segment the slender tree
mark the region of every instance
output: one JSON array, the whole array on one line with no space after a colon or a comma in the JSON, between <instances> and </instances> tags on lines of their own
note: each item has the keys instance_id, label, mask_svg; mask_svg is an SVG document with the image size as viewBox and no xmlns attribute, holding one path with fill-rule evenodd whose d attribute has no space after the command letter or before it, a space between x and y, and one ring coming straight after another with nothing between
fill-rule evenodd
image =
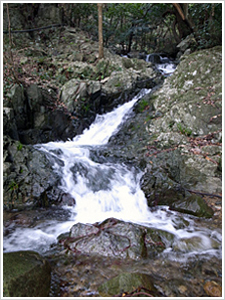
<instances>
[{"instance_id":1,"label":"slender tree","mask_svg":"<svg viewBox=\"0 0 225 300\"><path fill-rule=\"evenodd\" d=\"M99 43L99 59L103 58L104 57L103 42L103 36L102 19L102 10L103 4L101 3L99 3L97 4L98 8L98 27Z\"/></svg>"},{"instance_id":2,"label":"slender tree","mask_svg":"<svg viewBox=\"0 0 225 300\"><path fill-rule=\"evenodd\" d=\"M12 51L12 46L11 29L11 25L10 21L9 8L8 4L6 4L8 20L8 24L9 40L9 63L11 71L12 74L14 78L16 83L20 83L19 79L18 81L18 76L16 71L15 68L13 56Z\"/></svg>"}]
</instances>

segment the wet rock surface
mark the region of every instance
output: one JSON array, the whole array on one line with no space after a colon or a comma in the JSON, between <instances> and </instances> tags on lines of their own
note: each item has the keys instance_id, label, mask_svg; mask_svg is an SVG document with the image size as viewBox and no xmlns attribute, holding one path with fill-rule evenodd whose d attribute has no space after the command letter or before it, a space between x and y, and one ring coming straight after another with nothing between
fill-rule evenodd
<instances>
[{"instance_id":1,"label":"wet rock surface","mask_svg":"<svg viewBox=\"0 0 225 300\"><path fill-rule=\"evenodd\" d=\"M60 177L54 172L51 161L49 161L44 153L39 151L32 146L25 145L6 136L5 135L3 148L4 150L3 174L4 194L4 209L18 209L20 210L28 208L41 207L48 207L55 203L61 202L62 191L57 187L60 181Z\"/></svg>"},{"instance_id":2,"label":"wet rock surface","mask_svg":"<svg viewBox=\"0 0 225 300\"><path fill-rule=\"evenodd\" d=\"M191 196L185 200L177 201L170 206L170 209L184 213L186 213L200 217L202 217L211 218L213 215L213 211L209 206L208 208L207 203L199 196L193 195Z\"/></svg>"},{"instance_id":3,"label":"wet rock surface","mask_svg":"<svg viewBox=\"0 0 225 300\"><path fill-rule=\"evenodd\" d=\"M75 253L81 253L89 255L102 256L123 259L128 259L139 260L142 258L153 257L165 249L165 246L160 236L159 231L155 231L132 223L120 221L116 219L110 218L101 223L92 224L92 225L78 223L71 228L70 233L70 237L60 241L66 248Z\"/></svg>"},{"instance_id":4,"label":"wet rock surface","mask_svg":"<svg viewBox=\"0 0 225 300\"><path fill-rule=\"evenodd\" d=\"M31 144L44 143L53 140L64 140L71 136L77 128L77 126L66 111L61 107L56 105L56 96L54 92L50 93L40 88L35 84L31 84L28 88L23 88L22 86L16 85L11 89L11 93L9 96L9 100L6 105L10 105L13 114L4 114L4 133L9 135L12 138L18 140L23 144ZM13 127L14 131L12 131L12 123ZM10 109L6 107L5 110Z\"/></svg>"},{"instance_id":5,"label":"wet rock surface","mask_svg":"<svg viewBox=\"0 0 225 300\"><path fill-rule=\"evenodd\" d=\"M135 261L115 259L103 257L74 254L67 257L61 254L57 257L51 258L51 262L54 267L52 284L50 296L73 297L93 297L106 296L132 296L132 294L139 291L144 292L149 295L161 297L205 297L209 296L209 291L215 285L214 296L221 291L222 281L221 262L214 257L209 260L197 256L189 259L188 261L170 260L166 256L158 257L153 260L143 260ZM208 286L208 281L213 281L212 286ZM124 278L124 282L119 283L120 278ZM129 284L133 282L134 286ZM142 294L138 296L147 296Z\"/></svg>"},{"instance_id":6,"label":"wet rock surface","mask_svg":"<svg viewBox=\"0 0 225 300\"><path fill-rule=\"evenodd\" d=\"M100 296L106 297L115 296L124 296L128 295L137 296L137 295L142 296L154 296L158 296L157 290L152 283L153 280L152 280L151 276L145 274L137 273L121 273L121 274L102 284L98 289ZM142 293L141 290L145 290ZM133 294L130 293L133 292Z\"/></svg>"},{"instance_id":7,"label":"wet rock surface","mask_svg":"<svg viewBox=\"0 0 225 300\"><path fill-rule=\"evenodd\" d=\"M32 251L18 251L20 252L3 253L3 292L4 297L48 297L50 289L51 275L51 268L49 262L37 253Z\"/></svg>"}]
</instances>

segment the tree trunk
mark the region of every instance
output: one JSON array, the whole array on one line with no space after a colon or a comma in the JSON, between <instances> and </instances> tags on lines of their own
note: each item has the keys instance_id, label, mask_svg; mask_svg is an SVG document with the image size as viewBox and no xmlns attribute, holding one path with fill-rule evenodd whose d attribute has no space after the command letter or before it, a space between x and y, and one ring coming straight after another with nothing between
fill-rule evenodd
<instances>
[{"instance_id":1,"label":"tree trunk","mask_svg":"<svg viewBox=\"0 0 225 300\"><path fill-rule=\"evenodd\" d=\"M129 36L129 40L128 45L127 53L130 53L131 51L132 43L134 34L133 33L132 31Z\"/></svg>"},{"instance_id":2,"label":"tree trunk","mask_svg":"<svg viewBox=\"0 0 225 300\"><path fill-rule=\"evenodd\" d=\"M183 21L184 19L185 21L185 17L180 5L177 3L173 3L173 5L177 10Z\"/></svg>"},{"instance_id":3,"label":"tree trunk","mask_svg":"<svg viewBox=\"0 0 225 300\"><path fill-rule=\"evenodd\" d=\"M102 20L102 8L103 4L99 3L97 4L98 8L98 27L99 43L99 59L103 58L104 57L103 42L103 37Z\"/></svg>"},{"instance_id":4,"label":"tree trunk","mask_svg":"<svg viewBox=\"0 0 225 300\"><path fill-rule=\"evenodd\" d=\"M194 26L192 21L188 15L188 4L186 3L183 4L173 3L173 5L176 9L175 11L176 19L178 27L179 35L180 39L184 38L188 35L194 31Z\"/></svg>"},{"instance_id":5,"label":"tree trunk","mask_svg":"<svg viewBox=\"0 0 225 300\"><path fill-rule=\"evenodd\" d=\"M16 73L15 67L14 60L12 52L12 46L11 29L11 24L10 22L9 7L7 2L6 6L7 10L8 22L9 41L9 63L11 71L12 74L15 80L15 82L19 84L20 82L18 78L17 71Z\"/></svg>"}]
</instances>

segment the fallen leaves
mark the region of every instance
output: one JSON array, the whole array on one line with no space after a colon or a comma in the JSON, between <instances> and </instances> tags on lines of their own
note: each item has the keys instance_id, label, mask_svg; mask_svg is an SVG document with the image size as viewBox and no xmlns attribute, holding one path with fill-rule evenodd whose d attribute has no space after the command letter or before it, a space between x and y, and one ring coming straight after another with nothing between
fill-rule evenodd
<instances>
[{"instance_id":1,"label":"fallen leaves","mask_svg":"<svg viewBox=\"0 0 225 300\"><path fill-rule=\"evenodd\" d=\"M209 156L211 155L202 150L203 147L210 146L218 146L222 147L222 143L214 142L213 140L222 130L221 128L220 130L213 132L203 136L194 138L195 137L187 137L187 144L176 145L175 147L164 149L159 149L155 146L153 145L149 145L146 147L148 151L145 155L147 157L152 157L164 152L170 152L175 150L179 148L183 148L187 152L189 152L195 155L199 155L203 156L206 160L218 165L219 165L219 162ZM218 153L215 155L219 156L222 154ZM152 164L153 164L152 160L148 161ZM183 155L182 152L181 155Z\"/></svg>"},{"instance_id":2,"label":"fallen leaves","mask_svg":"<svg viewBox=\"0 0 225 300\"><path fill-rule=\"evenodd\" d=\"M194 88L194 91L198 92L196 91L206 90L207 94L203 99L203 101L202 102L207 105L212 105L210 106L216 107L215 101L216 102L218 100L222 100L220 99L212 99L212 96L216 95L215 94L215 87L211 86L210 86L207 88L199 86L198 86ZM198 107L201 107L200 104L197 104Z\"/></svg>"},{"instance_id":3,"label":"fallen leaves","mask_svg":"<svg viewBox=\"0 0 225 300\"><path fill-rule=\"evenodd\" d=\"M222 144L220 143L212 143L212 141L211 141L216 133L219 133L221 130L218 131L201 137L195 138L189 138L189 142L192 148L188 150L191 152L196 155L202 155L206 160L214 163L218 165L218 162L213 159L209 157L209 153L202 153L202 147L209 146L222 146Z\"/></svg>"},{"instance_id":4,"label":"fallen leaves","mask_svg":"<svg viewBox=\"0 0 225 300\"><path fill-rule=\"evenodd\" d=\"M212 162L216 164L217 164L219 163L207 156L205 156L205 159Z\"/></svg>"},{"instance_id":5,"label":"fallen leaves","mask_svg":"<svg viewBox=\"0 0 225 300\"><path fill-rule=\"evenodd\" d=\"M195 87L194 90L196 91L205 89L202 87Z\"/></svg>"},{"instance_id":6,"label":"fallen leaves","mask_svg":"<svg viewBox=\"0 0 225 300\"><path fill-rule=\"evenodd\" d=\"M211 122L216 119L223 116L221 115L223 114L220 114L216 115L212 117L211 117L209 122Z\"/></svg>"},{"instance_id":7,"label":"fallen leaves","mask_svg":"<svg viewBox=\"0 0 225 300\"><path fill-rule=\"evenodd\" d=\"M150 152L146 153L147 158L148 157L155 156L160 153L166 152L170 152L175 150L179 147L178 146L174 146L176 147L161 150L161 149L158 150L152 153L148 153ZM154 148L150 146L151 147L146 147L149 149Z\"/></svg>"},{"instance_id":8,"label":"fallen leaves","mask_svg":"<svg viewBox=\"0 0 225 300\"><path fill-rule=\"evenodd\" d=\"M191 148L189 151L195 154L201 154L201 149L198 147L193 147L195 148Z\"/></svg>"},{"instance_id":9,"label":"fallen leaves","mask_svg":"<svg viewBox=\"0 0 225 300\"><path fill-rule=\"evenodd\" d=\"M133 286L134 290L131 292L123 292L120 294L113 296L114 297L135 297L140 296L155 297L149 292L153 292L148 289L144 287L139 287L135 289L135 286L134 288Z\"/></svg>"},{"instance_id":10,"label":"fallen leaves","mask_svg":"<svg viewBox=\"0 0 225 300\"><path fill-rule=\"evenodd\" d=\"M222 297L222 287L214 281L207 281L204 286L204 290L208 296L213 297Z\"/></svg>"}]
</instances>

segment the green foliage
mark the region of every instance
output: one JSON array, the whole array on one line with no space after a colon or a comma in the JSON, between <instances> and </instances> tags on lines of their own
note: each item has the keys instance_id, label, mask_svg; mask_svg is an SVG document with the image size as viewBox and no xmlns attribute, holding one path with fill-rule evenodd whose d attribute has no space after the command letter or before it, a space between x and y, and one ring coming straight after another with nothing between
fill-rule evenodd
<instances>
[{"instance_id":1,"label":"green foliage","mask_svg":"<svg viewBox=\"0 0 225 300\"><path fill-rule=\"evenodd\" d=\"M121 85L121 82L119 82L115 84L115 87L121 87L122 83Z\"/></svg>"},{"instance_id":2,"label":"green foliage","mask_svg":"<svg viewBox=\"0 0 225 300\"><path fill-rule=\"evenodd\" d=\"M14 191L18 189L18 185L15 181L11 181L9 185L9 189L12 191Z\"/></svg>"},{"instance_id":3,"label":"green foliage","mask_svg":"<svg viewBox=\"0 0 225 300\"><path fill-rule=\"evenodd\" d=\"M97 8L97 4L91 3L76 3L68 4L70 3L61 4L61 5L64 16L65 22L71 26L78 27L88 32L97 39L98 33L98 21Z\"/></svg>"},{"instance_id":4,"label":"green foliage","mask_svg":"<svg viewBox=\"0 0 225 300\"><path fill-rule=\"evenodd\" d=\"M145 118L145 122L149 122L151 120L155 118L151 115L149 115Z\"/></svg>"},{"instance_id":5,"label":"green foliage","mask_svg":"<svg viewBox=\"0 0 225 300\"><path fill-rule=\"evenodd\" d=\"M141 99L138 103L138 110L139 112L143 112L149 105L148 101L145 99Z\"/></svg>"},{"instance_id":6,"label":"green foliage","mask_svg":"<svg viewBox=\"0 0 225 300\"><path fill-rule=\"evenodd\" d=\"M89 104L85 98L81 98L81 108L86 114L90 109L90 102Z\"/></svg>"},{"instance_id":7,"label":"green foliage","mask_svg":"<svg viewBox=\"0 0 225 300\"><path fill-rule=\"evenodd\" d=\"M20 141L17 147L17 150L20 151L22 150L23 146L23 145Z\"/></svg>"},{"instance_id":8,"label":"green foliage","mask_svg":"<svg viewBox=\"0 0 225 300\"><path fill-rule=\"evenodd\" d=\"M149 35L152 26L149 13L151 9L152 4L134 3L133 4L127 3L112 3L107 5L107 7L104 12L105 20L103 28L104 30L104 38L106 44L115 44L115 42L121 45L122 49L125 51L129 51L132 44L136 47L141 44L142 49L144 47L144 43L146 40L146 34Z\"/></svg>"},{"instance_id":9,"label":"green foliage","mask_svg":"<svg viewBox=\"0 0 225 300\"><path fill-rule=\"evenodd\" d=\"M195 4L190 4L189 7L190 13L192 17L194 24L195 24L196 36L198 43L198 49L207 48L222 44L222 3L197 3Z\"/></svg>"},{"instance_id":10,"label":"green foliage","mask_svg":"<svg viewBox=\"0 0 225 300\"><path fill-rule=\"evenodd\" d=\"M169 123L169 128L172 129L174 124L175 124L175 121L173 120L172 119Z\"/></svg>"},{"instance_id":11,"label":"green foliage","mask_svg":"<svg viewBox=\"0 0 225 300\"><path fill-rule=\"evenodd\" d=\"M175 41L174 35L182 24L177 24L176 31L174 27L176 19L175 13L176 11L172 3L104 3L103 8L103 34L105 46L113 46L115 50L125 53L135 50L139 51L154 52L159 49L171 44ZM194 26L194 33L195 37L198 42L198 48L205 48L222 44L222 3L188 3L188 18ZM63 17L63 24L79 28L89 33L90 39L98 40L98 16L97 3L62 3L56 4L61 10ZM20 9L24 10L24 15L27 15L26 11L29 6L29 17L35 18L36 10L40 4L33 5L27 4L21 4ZM44 58L40 58L39 64L44 63ZM8 38L8 35L3 35L5 40ZM73 45L74 41L67 42Z\"/></svg>"},{"instance_id":12,"label":"green foliage","mask_svg":"<svg viewBox=\"0 0 225 300\"><path fill-rule=\"evenodd\" d=\"M188 128L182 127L184 126L180 123L177 123L177 127L178 129L181 133L182 134L187 135L185 136L190 136L192 132L192 130Z\"/></svg>"},{"instance_id":13,"label":"green foliage","mask_svg":"<svg viewBox=\"0 0 225 300\"><path fill-rule=\"evenodd\" d=\"M93 72L91 68L87 66L87 67L82 70L82 72L79 77L81 78L79 79L84 79L89 78L90 79Z\"/></svg>"},{"instance_id":14,"label":"green foliage","mask_svg":"<svg viewBox=\"0 0 225 300\"><path fill-rule=\"evenodd\" d=\"M160 43L165 44L165 40L172 40L173 36L173 32L172 28L175 20L175 15L167 12L175 10L172 4L158 3L112 3L106 5L103 15L104 17L104 32L105 44L120 44L124 51L129 50L129 44L130 42L133 48L149 51L149 47L154 49L160 46ZM194 33L199 45L199 48L205 48L223 44L222 43L222 3L192 3L188 5L188 16L192 21L194 25Z\"/></svg>"}]
</instances>

